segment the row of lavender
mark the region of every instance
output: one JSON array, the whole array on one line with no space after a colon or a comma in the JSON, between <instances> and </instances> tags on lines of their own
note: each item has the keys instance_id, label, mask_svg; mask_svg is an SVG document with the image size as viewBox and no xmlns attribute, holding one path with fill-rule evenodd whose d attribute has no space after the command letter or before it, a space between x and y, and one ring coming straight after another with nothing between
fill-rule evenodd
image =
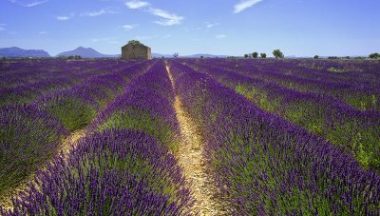
<instances>
[{"instance_id":1,"label":"row of lavender","mask_svg":"<svg viewBox=\"0 0 380 216\"><path fill-rule=\"evenodd\" d=\"M268 82L258 79L247 77L234 72L220 68L216 70L206 66L199 68L199 72L206 72L224 85L233 89L237 92L243 95L262 109L266 111L275 113L315 134L319 135L342 148L345 152L350 152L363 166L380 172L380 113L364 111L359 111L344 103L331 97L309 93L303 93Z\"/></svg>"},{"instance_id":2,"label":"row of lavender","mask_svg":"<svg viewBox=\"0 0 380 216\"><path fill-rule=\"evenodd\" d=\"M274 61L271 59L267 59L263 60L245 61L244 60L239 63L233 61L219 62L218 65L221 66L231 67L231 63L237 63L237 67L249 69L252 71L272 72L285 74L294 77L302 78L306 80L319 80L323 82L342 84L352 86L360 86L364 84L371 87L377 87L379 83L379 75L378 73L380 65L380 61L359 61L355 60L351 61L329 60L292 59L287 59Z\"/></svg>"},{"instance_id":3,"label":"row of lavender","mask_svg":"<svg viewBox=\"0 0 380 216\"><path fill-rule=\"evenodd\" d=\"M309 134L304 130L291 124L276 116L266 113L232 90L222 86L209 76L196 72L190 68L176 62L171 62L171 69L176 81L176 90L189 112L202 127L207 142L205 155L218 183L220 188L230 200L231 204L238 215L378 215L380 207L380 177L375 173L363 170L355 160L349 155L344 153L325 140Z\"/></svg>"},{"instance_id":4,"label":"row of lavender","mask_svg":"<svg viewBox=\"0 0 380 216\"><path fill-rule=\"evenodd\" d=\"M37 173L35 182L23 193L13 200L14 209L9 211L0 208L0 214L5 215L100 215L187 215L192 202L188 189L183 186L184 179L174 157L170 152L175 151L179 134L172 103L174 99L174 93L162 62L154 64L147 73L138 77L112 102L101 112L91 126L92 134L80 141L75 149L72 149L66 157L62 156L56 157L53 163L44 171Z\"/></svg>"},{"instance_id":5,"label":"row of lavender","mask_svg":"<svg viewBox=\"0 0 380 216\"><path fill-rule=\"evenodd\" d=\"M90 61L72 62L57 60L53 60L37 61L39 60L28 61L22 60L24 61L8 62L0 62L0 68L2 73L0 75L0 106L17 103L18 104L31 102L37 97L49 92L69 88L84 82L87 82L90 77L108 74L121 69L127 65L109 61L103 62Z\"/></svg>"},{"instance_id":6,"label":"row of lavender","mask_svg":"<svg viewBox=\"0 0 380 216\"><path fill-rule=\"evenodd\" d=\"M50 79L64 75L81 77L82 76L86 76L90 73L96 74L107 73L106 69L110 69L112 66L116 66L119 62L108 60L102 60L93 61L89 60L77 61L71 61L55 59L49 60L10 60L0 61L0 69L2 73L0 75L0 87L15 87L21 85L25 85L34 83L39 82L43 80Z\"/></svg>"},{"instance_id":7,"label":"row of lavender","mask_svg":"<svg viewBox=\"0 0 380 216\"><path fill-rule=\"evenodd\" d=\"M56 154L63 139L68 136L70 131L74 131L82 128L89 124L98 112L105 106L106 102L112 100L126 85L130 80L142 73L149 65L149 63L142 63L135 65L125 64L117 70L112 71L104 75L91 76L86 83L81 83L68 89L49 92L34 100L31 104L17 105L10 105L0 108L0 194L0 198L4 198L25 179L54 155Z\"/></svg>"},{"instance_id":8,"label":"row of lavender","mask_svg":"<svg viewBox=\"0 0 380 216\"><path fill-rule=\"evenodd\" d=\"M327 80L339 82L343 82L346 84L360 83L375 87L379 84L379 75L378 71L380 66L379 61L357 60L349 60L351 61L343 60L321 60L311 61L308 59L299 59L295 60L291 60L287 61L288 69L284 72L293 74L301 77L314 79Z\"/></svg>"},{"instance_id":9,"label":"row of lavender","mask_svg":"<svg viewBox=\"0 0 380 216\"><path fill-rule=\"evenodd\" d=\"M314 93L321 95L326 95L334 97L360 110L375 110L380 111L380 84L379 79L380 62L375 62L357 63L356 68L366 71L365 64L372 65L366 72L350 71L343 70L339 73L328 71L329 61L323 61L326 65L320 68L319 67L313 68L313 65L317 63L321 64L320 61L309 60L304 62L301 60L287 60L283 61L269 60L264 60L246 61L242 60L228 61L209 60L198 62L198 65L212 67L217 70L222 68L254 78L278 84L288 88L303 92ZM306 64L309 68L302 67ZM371 76L364 76L369 73Z\"/></svg>"}]
</instances>

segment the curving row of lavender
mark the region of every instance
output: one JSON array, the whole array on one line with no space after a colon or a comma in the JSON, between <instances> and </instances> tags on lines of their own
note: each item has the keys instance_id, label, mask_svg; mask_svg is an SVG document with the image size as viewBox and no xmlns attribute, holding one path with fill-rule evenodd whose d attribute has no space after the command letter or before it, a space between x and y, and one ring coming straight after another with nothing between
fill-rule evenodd
<instances>
[{"instance_id":1,"label":"curving row of lavender","mask_svg":"<svg viewBox=\"0 0 380 216\"><path fill-rule=\"evenodd\" d=\"M119 68L112 69L108 74L103 74L94 76L90 75L89 82L79 84L64 90L53 91L38 98L29 104L17 104L0 107L0 200L18 186L25 179L34 172L53 156L57 154L58 148L63 139L68 136L70 131L74 131L83 128L89 124L104 105L103 103L111 100L128 84L129 80L144 72L151 63L127 64L123 63Z\"/></svg>"},{"instance_id":2,"label":"curving row of lavender","mask_svg":"<svg viewBox=\"0 0 380 216\"><path fill-rule=\"evenodd\" d=\"M2 106L17 103L17 104L30 103L37 97L39 97L44 94L48 94L54 91L60 91L64 89L68 89L79 84L89 82L92 77L109 74L122 70L131 64L122 63L111 61L92 61L70 62L59 60L52 60L38 61L34 60L32 61L18 61L9 63L8 67L2 67L2 74L0 74L0 106ZM0 64L5 64L2 61Z\"/></svg>"},{"instance_id":3,"label":"curving row of lavender","mask_svg":"<svg viewBox=\"0 0 380 216\"><path fill-rule=\"evenodd\" d=\"M377 87L379 83L379 76L378 71L380 66L378 61L362 61L354 60L350 61L344 60L345 61L337 60L321 60L299 59L285 59L281 60L265 59L258 59L254 60L240 60L237 62L233 60L220 61L214 62L219 66L231 68L233 66L238 68L247 70L254 71L272 73L278 73L288 75L291 77L298 77L307 80L319 80L323 82L342 84L352 86L359 86L364 84L371 87Z\"/></svg>"},{"instance_id":4,"label":"curving row of lavender","mask_svg":"<svg viewBox=\"0 0 380 216\"><path fill-rule=\"evenodd\" d=\"M366 61L363 63L352 63L355 67L356 71L351 71L349 67L340 66L330 67L330 61L296 60L285 60L281 61L273 60L231 60L221 61L215 60L207 60L202 62L190 61L190 63L195 63L201 66L205 66L210 67L216 70L223 69L242 74L249 77L276 83L285 87L299 91L331 96L336 98L360 110L373 110L380 111L380 87L379 76L380 64L378 61L370 62ZM329 71L329 68L340 68L339 72ZM313 66L318 63L324 65L323 67ZM302 65L308 65L308 68L303 67ZM369 68L363 65L372 65ZM339 65L339 62L334 62ZM363 70L361 72L356 70Z\"/></svg>"},{"instance_id":5,"label":"curving row of lavender","mask_svg":"<svg viewBox=\"0 0 380 216\"><path fill-rule=\"evenodd\" d=\"M0 209L0 214L5 215L115 215L189 215L188 209L193 203L188 189L184 187L184 179L174 157L170 152L175 151L175 145L178 141L178 127L172 105L174 98L174 93L162 62L154 64L148 72L138 77L130 83L120 96L106 106L90 127L93 132L87 137L79 142L78 146L65 157L61 156L56 157L46 170L38 172L34 181L24 193L13 199L14 210Z\"/></svg>"},{"instance_id":6,"label":"curving row of lavender","mask_svg":"<svg viewBox=\"0 0 380 216\"><path fill-rule=\"evenodd\" d=\"M368 111L359 111L344 103L329 96L310 93L305 93L285 88L276 84L257 79L244 76L238 73L223 69L216 70L205 66L199 68L199 72L207 73L226 86L245 96L259 107L264 110L275 113L315 134L319 135L342 148L344 151L352 153L355 158L365 167L380 172L380 113Z\"/></svg>"},{"instance_id":7,"label":"curving row of lavender","mask_svg":"<svg viewBox=\"0 0 380 216\"><path fill-rule=\"evenodd\" d=\"M29 62L23 61L10 63L8 67L2 69L0 88L1 105L5 105L15 103L26 103L31 101L36 97L44 93L57 89L67 88L77 84L94 75L105 73L103 70L98 70L99 65L91 65L83 64L82 68L77 65L73 65L67 62L59 61L33 61Z\"/></svg>"},{"instance_id":8,"label":"curving row of lavender","mask_svg":"<svg viewBox=\"0 0 380 216\"><path fill-rule=\"evenodd\" d=\"M32 106L9 106L0 108L0 201L2 201L2 197L18 186L25 178L36 170L41 163L52 157L61 139L69 134L68 132L57 119L53 118L46 112Z\"/></svg>"},{"instance_id":9,"label":"curving row of lavender","mask_svg":"<svg viewBox=\"0 0 380 216\"><path fill-rule=\"evenodd\" d=\"M380 207L380 178L376 173L363 170L351 155L344 153L327 141L311 134L277 116L264 112L243 97L238 95L232 90L222 86L209 76L197 72L176 62L171 62L173 75L176 81L176 90L189 112L202 127L206 140L206 149L205 156L209 159L208 163L215 176L221 190L229 197L236 214L243 215L378 215Z\"/></svg>"},{"instance_id":10,"label":"curving row of lavender","mask_svg":"<svg viewBox=\"0 0 380 216\"><path fill-rule=\"evenodd\" d=\"M107 105L107 103L113 100L115 96L121 92L131 80L145 72L147 68L149 68L151 64L147 62L144 62L131 65L122 63L121 66L113 68L109 73L101 75L93 76L83 83L81 83L68 89L54 91L37 98L32 104L46 110L61 121L64 126L70 131L74 131L88 125L98 112Z\"/></svg>"}]
</instances>

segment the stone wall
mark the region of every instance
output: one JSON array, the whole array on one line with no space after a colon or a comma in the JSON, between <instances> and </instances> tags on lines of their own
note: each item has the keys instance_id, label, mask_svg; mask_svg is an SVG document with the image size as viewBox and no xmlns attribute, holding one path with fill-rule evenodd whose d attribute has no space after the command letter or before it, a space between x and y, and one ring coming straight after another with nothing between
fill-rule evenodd
<instances>
[{"instance_id":1,"label":"stone wall","mask_svg":"<svg viewBox=\"0 0 380 216\"><path fill-rule=\"evenodd\" d=\"M122 58L125 59L151 59L152 57L151 55L151 51L149 47L142 46L136 45L125 45L127 46L122 47Z\"/></svg>"}]
</instances>

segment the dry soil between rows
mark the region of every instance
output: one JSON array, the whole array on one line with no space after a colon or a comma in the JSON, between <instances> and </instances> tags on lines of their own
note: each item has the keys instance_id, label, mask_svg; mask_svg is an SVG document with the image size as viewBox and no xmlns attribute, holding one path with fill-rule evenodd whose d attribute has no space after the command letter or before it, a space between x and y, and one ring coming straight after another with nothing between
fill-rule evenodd
<instances>
[{"instance_id":1,"label":"dry soil between rows","mask_svg":"<svg viewBox=\"0 0 380 216\"><path fill-rule=\"evenodd\" d=\"M223 210L223 203L217 198L215 185L213 184L211 176L207 173L205 159L203 154L204 146L203 138L197 125L188 113L186 112L179 96L175 97L174 107L179 125L181 136L181 142L177 152L175 153L179 165L182 169L187 183L192 193L195 203L191 210L194 215L210 216L223 215L227 215ZM170 66L166 65L166 70L174 88L175 83L169 67Z\"/></svg>"}]
</instances>

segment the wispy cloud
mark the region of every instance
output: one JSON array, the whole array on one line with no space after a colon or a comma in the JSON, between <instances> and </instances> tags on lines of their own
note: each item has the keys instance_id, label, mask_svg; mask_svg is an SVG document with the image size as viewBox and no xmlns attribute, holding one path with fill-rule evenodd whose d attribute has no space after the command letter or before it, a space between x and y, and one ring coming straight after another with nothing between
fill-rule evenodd
<instances>
[{"instance_id":1,"label":"wispy cloud","mask_svg":"<svg viewBox=\"0 0 380 216\"><path fill-rule=\"evenodd\" d=\"M184 18L184 17L176 15L177 14L171 13L170 13L161 9L155 8L151 8L150 11L152 14L161 18L161 20L155 21L154 22L154 23L165 26L169 26L181 24L181 23Z\"/></svg>"},{"instance_id":2,"label":"wispy cloud","mask_svg":"<svg viewBox=\"0 0 380 216\"><path fill-rule=\"evenodd\" d=\"M70 19L70 17L68 16L57 16L56 19L60 21L65 21Z\"/></svg>"},{"instance_id":3,"label":"wispy cloud","mask_svg":"<svg viewBox=\"0 0 380 216\"><path fill-rule=\"evenodd\" d=\"M218 39L223 39L227 37L227 35L223 34L219 34L215 36L217 40Z\"/></svg>"},{"instance_id":4,"label":"wispy cloud","mask_svg":"<svg viewBox=\"0 0 380 216\"><path fill-rule=\"evenodd\" d=\"M99 16L107 14L115 14L116 12L112 10L108 9L101 9L97 11L95 11L85 12L80 14L80 16L93 17Z\"/></svg>"},{"instance_id":5,"label":"wispy cloud","mask_svg":"<svg viewBox=\"0 0 380 216\"><path fill-rule=\"evenodd\" d=\"M137 26L135 25L125 24L127 25L123 25L122 27L125 31L129 31L135 28Z\"/></svg>"},{"instance_id":6,"label":"wispy cloud","mask_svg":"<svg viewBox=\"0 0 380 216\"><path fill-rule=\"evenodd\" d=\"M46 0L30 1L14 0L7 0L10 2L16 4L20 6L29 8L44 4L48 2L50 0Z\"/></svg>"},{"instance_id":7,"label":"wispy cloud","mask_svg":"<svg viewBox=\"0 0 380 216\"><path fill-rule=\"evenodd\" d=\"M241 0L240 2L234 5L234 13L239 13L257 4L263 0Z\"/></svg>"},{"instance_id":8,"label":"wispy cloud","mask_svg":"<svg viewBox=\"0 0 380 216\"><path fill-rule=\"evenodd\" d=\"M178 15L159 8L152 7L150 3L145 1L136 0L130 1L129 1L124 4L130 9L146 9L145 11L149 12L151 14L160 18L162 19L154 21L154 23L165 26L170 26L177 25L181 24L181 23L184 18L184 17Z\"/></svg>"},{"instance_id":9,"label":"wispy cloud","mask_svg":"<svg viewBox=\"0 0 380 216\"><path fill-rule=\"evenodd\" d=\"M66 21L72 19L74 16L74 14L71 14L67 16L66 15L64 16L57 16L56 19L60 21Z\"/></svg>"},{"instance_id":10,"label":"wispy cloud","mask_svg":"<svg viewBox=\"0 0 380 216\"><path fill-rule=\"evenodd\" d=\"M30 4L25 4L25 7L34 7L40 5L41 5L48 2L48 0L42 0L44 1L39 1L28 3Z\"/></svg>"},{"instance_id":11,"label":"wispy cloud","mask_svg":"<svg viewBox=\"0 0 380 216\"><path fill-rule=\"evenodd\" d=\"M136 0L132 0L134 1L129 1L125 3L126 6L131 9L137 9L144 8L150 6L150 3L144 1Z\"/></svg>"},{"instance_id":12,"label":"wispy cloud","mask_svg":"<svg viewBox=\"0 0 380 216\"><path fill-rule=\"evenodd\" d=\"M205 24L207 29L208 28L212 28L217 26L221 24L215 22L213 23L207 22Z\"/></svg>"}]
</instances>

